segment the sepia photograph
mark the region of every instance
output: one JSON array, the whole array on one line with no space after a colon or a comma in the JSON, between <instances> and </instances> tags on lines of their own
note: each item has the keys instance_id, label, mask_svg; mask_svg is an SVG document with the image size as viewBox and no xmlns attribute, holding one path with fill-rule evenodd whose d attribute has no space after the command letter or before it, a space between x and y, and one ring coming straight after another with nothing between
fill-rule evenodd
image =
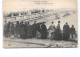
<instances>
[{"instance_id":1,"label":"sepia photograph","mask_svg":"<svg viewBox=\"0 0 80 57\"><path fill-rule=\"evenodd\" d=\"M77 0L3 0L3 47L6 48L78 48L78 13L77 4Z\"/></svg>"}]
</instances>

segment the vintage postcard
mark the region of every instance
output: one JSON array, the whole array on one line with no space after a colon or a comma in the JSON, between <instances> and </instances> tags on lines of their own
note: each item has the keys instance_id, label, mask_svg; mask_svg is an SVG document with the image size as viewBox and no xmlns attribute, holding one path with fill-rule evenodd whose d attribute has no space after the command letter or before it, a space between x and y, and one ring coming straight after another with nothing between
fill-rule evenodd
<instances>
[{"instance_id":1,"label":"vintage postcard","mask_svg":"<svg viewBox=\"0 0 80 57\"><path fill-rule=\"evenodd\" d=\"M3 47L6 48L77 48L78 46L78 19L77 4L77 0L3 0L3 34L4 32L3 37Z\"/></svg>"}]
</instances>

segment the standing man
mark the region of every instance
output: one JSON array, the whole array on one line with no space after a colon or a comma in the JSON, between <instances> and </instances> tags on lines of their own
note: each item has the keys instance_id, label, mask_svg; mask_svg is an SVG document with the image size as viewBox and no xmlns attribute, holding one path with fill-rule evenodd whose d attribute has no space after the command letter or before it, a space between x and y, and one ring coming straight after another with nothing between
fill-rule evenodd
<instances>
[{"instance_id":1,"label":"standing man","mask_svg":"<svg viewBox=\"0 0 80 57\"><path fill-rule=\"evenodd\" d=\"M36 38L40 38L41 36L40 25L40 23L37 23L37 27L36 34Z\"/></svg>"},{"instance_id":2,"label":"standing man","mask_svg":"<svg viewBox=\"0 0 80 57\"><path fill-rule=\"evenodd\" d=\"M72 37L76 34L75 31L74 25L72 25L72 27L70 29L71 38L73 39L75 37Z\"/></svg>"},{"instance_id":3,"label":"standing man","mask_svg":"<svg viewBox=\"0 0 80 57\"><path fill-rule=\"evenodd\" d=\"M51 37L49 38L53 39L54 39L54 38L55 26L53 21L49 28L50 31L51 29Z\"/></svg>"},{"instance_id":4,"label":"standing man","mask_svg":"<svg viewBox=\"0 0 80 57\"><path fill-rule=\"evenodd\" d=\"M57 40L61 40L62 39L62 35L60 25L60 21L58 21L58 24L55 31L55 38L53 39Z\"/></svg>"},{"instance_id":5,"label":"standing man","mask_svg":"<svg viewBox=\"0 0 80 57\"><path fill-rule=\"evenodd\" d=\"M16 37L20 37L20 26L19 21L16 22L15 33Z\"/></svg>"},{"instance_id":6,"label":"standing man","mask_svg":"<svg viewBox=\"0 0 80 57\"><path fill-rule=\"evenodd\" d=\"M20 37L24 39L25 39L25 33L26 35L25 29L25 25L23 24L23 20L20 25Z\"/></svg>"},{"instance_id":7,"label":"standing man","mask_svg":"<svg viewBox=\"0 0 80 57\"><path fill-rule=\"evenodd\" d=\"M4 36L7 37L8 37L7 32L8 32L7 29L7 22L5 22L4 25Z\"/></svg>"},{"instance_id":8,"label":"standing man","mask_svg":"<svg viewBox=\"0 0 80 57\"><path fill-rule=\"evenodd\" d=\"M11 36L14 36L14 32L15 28L13 23L11 23L10 29L11 27L10 32Z\"/></svg>"},{"instance_id":9,"label":"standing man","mask_svg":"<svg viewBox=\"0 0 80 57\"><path fill-rule=\"evenodd\" d=\"M52 40L54 39L55 31L55 26L53 21L49 28L49 31L48 36L50 40L48 48L49 47L52 45Z\"/></svg>"},{"instance_id":10,"label":"standing man","mask_svg":"<svg viewBox=\"0 0 80 57\"><path fill-rule=\"evenodd\" d=\"M68 23L66 21L66 23L63 27L63 40L69 40L70 34L70 29Z\"/></svg>"},{"instance_id":11,"label":"standing man","mask_svg":"<svg viewBox=\"0 0 80 57\"><path fill-rule=\"evenodd\" d=\"M29 38L30 37L32 32L32 28L29 22L27 22L27 38Z\"/></svg>"},{"instance_id":12,"label":"standing man","mask_svg":"<svg viewBox=\"0 0 80 57\"><path fill-rule=\"evenodd\" d=\"M34 21L33 28L33 37L35 38L36 37L36 33L37 27L36 21Z\"/></svg>"},{"instance_id":13,"label":"standing man","mask_svg":"<svg viewBox=\"0 0 80 57\"><path fill-rule=\"evenodd\" d=\"M9 21L7 25L7 36L10 37L10 26L11 22Z\"/></svg>"},{"instance_id":14,"label":"standing man","mask_svg":"<svg viewBox=\"0 0 80 57\"><path fill-rule=\"evenodd\" d=\"M41 33L42 39L46 39L47 37L47 29L44 21L41 26Z\"/></svg>"},{"instance_id":15,"label":"standing man","mask_svg":"<svg viewBox=\"0 0 80 57\"><path fill-rule=\"evenodd\" d=\"M27 38L27 31L28 25L29 24L25 23L25 29L26 35L25 33L25 38Z\"/></svg>"}]
</instances>

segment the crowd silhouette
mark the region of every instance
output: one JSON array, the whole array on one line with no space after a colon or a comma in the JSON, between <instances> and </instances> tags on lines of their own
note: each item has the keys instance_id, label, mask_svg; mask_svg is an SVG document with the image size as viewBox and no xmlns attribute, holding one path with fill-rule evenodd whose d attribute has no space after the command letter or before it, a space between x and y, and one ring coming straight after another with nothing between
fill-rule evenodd
<instances>
[{"instance_id":1,"label":"crowd silhouette","mask_svg":"<svg viewBox=\"0 0 80 57\"><path fill-rule=\"evenodd\" d=\"M65 23L63 27L63 30L61 30L60 25L60 21L58 21L58 23L56 27L55 26L53 21L52 21L50 26L47 30L47 28L45 24L46 22L35 23L37 22L35 21L34 20L34 24L30 25L30 23L29 22L25 22L25 24L22 20L22 22L16 21L16 22L15 26L12 22L9 21L7 24L5 21L4 28L4 35L7 39L9 37L20 38L24 39L35 38L45 39L58 40L66 40L67 41L71 39L69 38L74 39L78 36L77 35L74 25L73 24L71 28L68 24L68 22Z\"/></svg>"}]
</instances>

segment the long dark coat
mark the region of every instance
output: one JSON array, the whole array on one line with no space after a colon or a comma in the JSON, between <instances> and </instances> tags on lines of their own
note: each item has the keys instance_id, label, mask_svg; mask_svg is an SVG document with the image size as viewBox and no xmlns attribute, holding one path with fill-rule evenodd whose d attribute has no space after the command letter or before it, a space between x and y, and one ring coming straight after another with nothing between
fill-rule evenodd
<instances>
[{"instance_id":1,"label":"long dark coat","mask_svg":"<svg viewBox=\"0 0 80 57\"><path fill-rule=\"evenodd\" d=\"M4 26L4 36L7 37L8 37L7 32L8 34L7 27L7 23L5 23Z\"/></svg>"},{"instance_id":2,"label":"long dark coat","mask_svg":"<svg viewBox=\"0 0 80 57\"><path fill-rule=\"evenodd\" d=\"M46 39L47 37L47 29L45 24L42 24L41 27L41 33L42 39Z\"/></svg>"},{"instance_id":3,"label":"long dark coat","mask_svg":"<svg viewBox=\"0 0 80 57\"><path fill-rule=\"evenodd\" d=\"M63 40L69 40L70 34L70 30L69 25L64 25L63 28Z\"/></svg>"},{"instance_id":4,"label":"long dark coat","mask_svg":"<svg viewBox=\"0 0 80 57\"><path fill-rule=\"evenodd\" d=\"M21 38L25 38L25 34L26 34L25 30L25 26L26 25L22 24L20 26L20 36Z\"/></svg>"},{"instance_id":5,"label":"long dark coat","mask_svg":"<svg viewBox=\"0 0 80 57\"><path fill-rule=\"evenodd\" d=\"M70 28L70 33L73 34L75 34L75 28L73 27Z\"/></svg>"},{"instance_id":6,"label":"long dark coat","mask_svg":"<svg viewBox=\"0 0 80 57\"><path fill-rule=\"evenodd\" d=\"M62 39L62 35L59 23L57 27L55 30L54 40L61 40Z\"/></svg>"},{"instance_id":7,"label":"long dark coat","mask_svg":"<svg viewBox=\"0 0 80 57\"><path fill-rule=\"evenodd\" d=\"M25 27L25 34L26 32L25 37L27 38L28 27L26 22Z\"/></svg>"},{"instance_id":8,"label":"long dark coat","mask_svg":"<svg viewBox=\"0 0 80 57\"><path fill-rule=\"evenodd\" d=\"M33 29L33 37L36 37L37 25L38 24L34 24L32 25Z\"/></svg>"},{"instance_id":9,"label":"long dark coat","mask_svg":"<svg viewBox=\"0 0 80 57\"><path fill-rule=\"evenodd\" d=\"M14 31L15 29L14 24L11 24L10 30L10 34L13 35L14 35Z\"/></svg>"},{"instance_id":10,"label":"long dark coat","mask_svg":"<svg viewBox=\"0 0 80 57\"><path fill-rule=\"evenodd\" d=\"M7 25L7 29L6 27L7 31L7 37L11 36L10 35L10 21Z\"/></svg>"},{"instance_id":11,"label":"long dark coat","mask_svg":"<svg viewBox=\"0 0 80 57\"><path fill-rule=\"evenodd\" d=\"M32 37L32 26L31 25L27 25L27 38Z\"/></svg>"},{"instance_id":12,"label":"long dark coat","mask_svg":"<svg viewBox=\"0 0 80 57\"><path fill-rule=\"evenodd\" d=\"M16 26L16 34L20 34L20 25L18 23Z\"/></svg>"},{"instance_id":13,"label":"long dark coat","mask_svg":"<svg viewBox=\"0 0 80 57\"><path fill-rule=\"evenodd\" d=\"M70 30L70 34L72 38L74 38L74 34L76 39L77 35L74 27L71 27Z\"/></svg>"}]
</instances>

